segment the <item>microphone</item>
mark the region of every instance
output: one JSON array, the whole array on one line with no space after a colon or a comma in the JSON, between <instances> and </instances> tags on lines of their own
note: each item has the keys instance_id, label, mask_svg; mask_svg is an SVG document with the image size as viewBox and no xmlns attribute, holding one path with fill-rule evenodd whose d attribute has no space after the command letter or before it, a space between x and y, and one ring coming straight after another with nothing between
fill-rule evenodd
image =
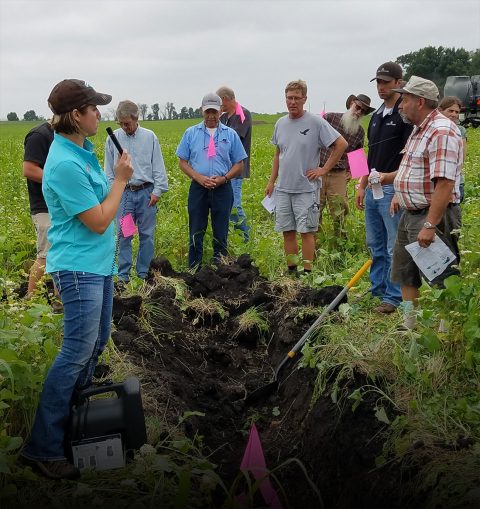
<instances>
[{"instance_id":1,"label":"microphone","mask_svg":"<svg viewBox=\"0 0 480 509\"><path fill-rule=\"evenodd\" d=\"M121 156L123 153L123 148L122 148L111 127L107 127L106 129L107 133L111 139L118 151Z\"/></svg>"}]
</instances>

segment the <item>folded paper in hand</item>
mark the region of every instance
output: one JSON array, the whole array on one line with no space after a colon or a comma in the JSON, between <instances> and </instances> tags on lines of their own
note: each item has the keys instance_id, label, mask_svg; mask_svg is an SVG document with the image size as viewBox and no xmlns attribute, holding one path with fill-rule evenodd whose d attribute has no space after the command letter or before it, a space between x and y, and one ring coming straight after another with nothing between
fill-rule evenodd
<instances>
[{"instance_id":1,"label":"folded paper in hand","mask_svg":"<svg viewBox=\"0 0 480 509\"><path fill-rule=\"evenodd\" d=\"M133 214L129 213L124 216L120 218L120 224L122 233L125 238L132 236L138 231L133 219L132 215Z\"/></svg>"},{"instance_id":2,"label":"folded paper in hand","mask_svg":"<svg viewBox=\"0 0 480 509\"><path fill-rule=\"evenodd\" d=\"M271 214L274 212L275 208L275 192L274 190L270 197L267 195L261 202L264 208Z\"/></svg>"}]
</instances>

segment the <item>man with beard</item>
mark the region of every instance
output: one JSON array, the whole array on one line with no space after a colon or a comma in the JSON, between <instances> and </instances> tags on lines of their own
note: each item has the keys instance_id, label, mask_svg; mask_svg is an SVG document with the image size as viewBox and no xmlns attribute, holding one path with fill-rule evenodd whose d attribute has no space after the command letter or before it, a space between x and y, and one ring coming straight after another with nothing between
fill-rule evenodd
<instances>
[{"instance_id":1,"label":"man with beard","mask_svg":"<svg viewBox=\"0 0 480 509\"><path fill-rule=\"evenodd\" d=\"M320 190L320 221L321 223L323 210L327 204L331 215L336 240L344 234L343 225L348 210L347 184L350 177L347 153L363 147L365 134L364 129L360 124L361 118L375 110L370 104L370 98L363 94L348 96L346 103L347 111L343 113L328 113L324 115L324 119L329 122L331 126L339 132L348 143L347 149L337 163L323 178L322 186ZM324 166L331 153L332 148L323 148L320 153L320 167Z\"/></svg>"},{"instance_id":2,"label":"man with beard","mask_svg":"<svg viewBox=\"0 0 480 509\"><path fill-rule=\"evenodd\" d=\"M393 252L400 217L399 204L394 202L395 207L391 209L394 193L393 184L382 184L383 197L375 200L371 187L367 187L369 177L363 176L360 181L356 197L356 208L365 211L366 241L372 260L370 272L371 294L380 298L380 305L374 308L375 312L387 314L393 313L402 301L400 286L392 282L390 277ZM413 127L404 123L398 109L401 97L397 90L403 83L401 66L394 62L386 62L377 69L376 76L370 81L376 81L378 94L383 103L377 111L373 113L367 131L369 147L368 154L368 167L370 171L374 169L383 173L394 173L399 167L404 146Z\"/></svg>"}]
</instances>

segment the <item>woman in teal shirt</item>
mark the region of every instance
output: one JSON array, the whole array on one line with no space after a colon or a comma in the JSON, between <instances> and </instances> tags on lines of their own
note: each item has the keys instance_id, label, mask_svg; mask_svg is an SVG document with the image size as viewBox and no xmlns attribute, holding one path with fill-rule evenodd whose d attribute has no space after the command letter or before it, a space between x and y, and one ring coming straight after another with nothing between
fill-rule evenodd
<instances>
[{"instance_id":1,"label":"woman in teal shirt","mask_svg":"<svg viewBox=\"0 0 480 509\"><path fill-rule=\"evenodd\" d=\"M51 479L79 477L79 470L67 461L65 453L65 433L74 391L89 386L99 356L104 349L110 335L113 297L114 250L114 219L125 187L133 171L130 157L125 151L118 161L115 171L116 177L111 187L93 151L93 144L85 138L96 134L100 117L97 105L105 105L111 101L111 96L98 93L83 80L67 79L57 84L49 95L49 105L54 114L52 122L55 134L44 169L42 188L51 218L51 227L48 234L51 247L47 257L46 269L52 276L60 294L64 308L64 336L61 349L47 375L30 438L22 452L23 458Z\"/></svg>"}]
</instances>

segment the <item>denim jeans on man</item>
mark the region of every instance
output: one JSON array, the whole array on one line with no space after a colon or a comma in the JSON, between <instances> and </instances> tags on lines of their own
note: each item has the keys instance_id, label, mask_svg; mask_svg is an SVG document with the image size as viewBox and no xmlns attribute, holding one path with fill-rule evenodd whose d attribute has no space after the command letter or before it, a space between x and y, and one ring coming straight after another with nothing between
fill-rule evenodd
<instances>
[{"instance_id":1,"label":"denim jeans on man","mask_svg":"<svg viewBox=\"0 0 480 509\"><path fill-rule=\"evenodd\" d=\"M244 236L244 241L248 242L249 238L250 226L247 225L246 216L242 206L242 189L243 179L241 178L231 179L232 188L233 192L233 206L232 211L230 216L230 220L234 225L234 229L242 231Z\"/></svg>"},{"instance_id":2,"label":"denim jeans on man","mask_svg":"<svg viewBox=\"0 0 480 509\"><path fill-rule=\"evenodd\" d=\"M208 223L209 211L211 216L211 224L213 236L213 255L214 261L218 261L221 255L227 255L227 241L230 215L233 203L233 192L230 182L224 184L213 190L206 189L194 181L192 181L189 192L188 199L189 229L189 268L200 267L202 263L203 251L203 240Z\"/></svg>"},{"instance_id":3,"label":"denim jeans on man","mask_svg":"<svg viewBox=\"0 0 480 509\"><path fill-rule=\"evenodd\" d=\"M378 200L374 199L370 187L365 190L365 200L366 243L372 258L372 264L370 270L371 292L373 296L379 296L382 302L398 306L402 300L400 286L390 280L393 251L401 212L397 212L392 218L389 208L394 194L393 185L382 185L384 197Z\"/></svg>"},{"instance_id":4,"label":"denim jeans on man","mask_svg":"<svg viewBox=\"0 0 480 509\"><path fill-rule=\"evenodd\" d=\"M148 205L153 188L153 184L143 189L136 191L132 191L127 187L122 195L122 199L117 212L117 220L124 215L131 213L138 229L139 241L139 246L136 263L136 273L140 278L145 279L147 275L151 261L154 255L154 236L156 224L156 217L157 207ZM120 233L119 242L118 265L118 277L125 281L129 281L132 262L132 242L133 236L125 237Z\"/></svg>"},{"instance_id":5,"label":"denim jeans on man","mask_svg":"<svg viewBox=\"0 0 480 509\"><path fill-rule=\"evenodd\" d=\"M64 439L69 417L72 397L74 390L86 387L90 384L98 358L104 349L110 336L113 296L113 286L112 277L83 272L60 271L52 274L55 285L59 291L64 308L64 336L61 349L49 370L41 396L30 438L22 452L23 456L31 460L50 461L65 459L65 448Z\"/></svg>"}]
</instances>

